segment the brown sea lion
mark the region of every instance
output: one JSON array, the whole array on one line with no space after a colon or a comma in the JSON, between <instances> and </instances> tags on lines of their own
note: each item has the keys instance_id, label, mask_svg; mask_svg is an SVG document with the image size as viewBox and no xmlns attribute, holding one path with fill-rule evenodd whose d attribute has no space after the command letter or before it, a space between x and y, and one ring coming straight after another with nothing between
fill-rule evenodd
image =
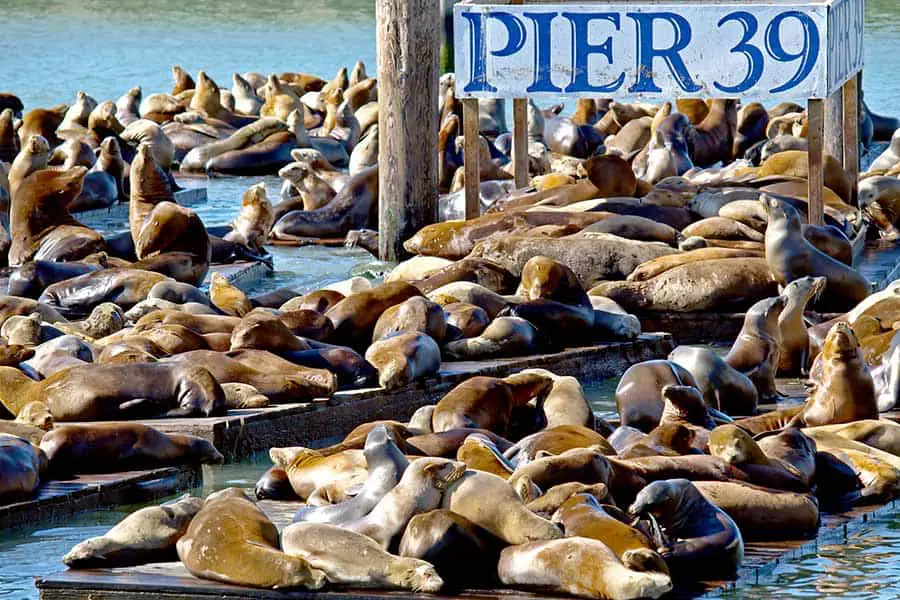
<instances>
[{"instance_id":1,"label":"brown sea lion","mask_svg":"<svg viewBox=\"0 0 900 600\"><path fill-rule=\"evenodd\" d=\"M822 351L813 364L810 375L814 388L802 411L791 421L797 425L812 426L836 424L865 419L878 419L878 410L873 381L853 330L846 323L837 323L829 332Z\"/></svg>"},{"instance_id":2,"label":"brown sea lion","mask_svg":"<svg viewBox=\"0 0 900 600\"><path fill-rule=\"evenodd\" d=\"M698 482L693 484L704 497L731 517L740 530L743 538L747 542L807 539L814 537L819 525L819 509L817 500L810 495L787 491L779 491L741 482Z\"/></svg>"},{"instance_id":3,"label":"brown sea lion","mask_svg":"<svg viewBox=\"0 0 900 600\"><path fill-rule=\"evenodd\" d=\"M422 295L417 288L403 282L394 282L380 285L365 291L355 293L334 305L326 312L326 316L331 320L335 327L335 342L354 347L365 347L370 339L380 316L390 307L399 304L412 297Z\"/></svg>"},{"instance_id":4,"label":"brown sea lion","mask_svg":"<svg viewBox=\"0 0 900 600\"><path fill-rule=\"evenodd\" d=\"M775 385L775 376L780 359L781 337L778 321L787 303L785 295L758 301L747 311L741 331L724 360L729 365L749 377L757 389L759 401L770 402L781 396Z\"/></svg>"},{"instance_id":5,"label":"brown sea lion","mask_svg":"<svg viewBox=\"0 0 900 600\"><path fill-rule=\"evenodd\" d=\"M505 585L563 593L586 598L607 598L621 600L633 600L639 598L659 598L672 589L672 579L665 573L637 571L624 564L608 546L602 542L588 538L578 537L567 537L562 539L529 543L505 548L501 553L498 569L499 578ZM626 552L626 563L633 564L632 555Z\"/></svg>"},{"instance_id":6,"label":"brown sea lion","mask_svg":"<svg viewBox=\"0 0 900 600\"><path fill-rule=\"evenodd\" d=\"M808 153L804 151L792 150L775 154L764 161L756 175L761 178L774 175L799 177L805 179L809 178L808 165ZM851 190L853 183L847 172L843 168L840 161L833 157L826 154L824 161L824 183L826 187L836 193L844 203L849 203L851 199Z\"/></svg>"},{"instance_id":7,"label":"brown sea lion","mask_svg":"<svg viewBox=\"0 0 900 600\"><path fill-rule=\"evenodd\" d=\"M314 310L324 315L329 309L340 301L344 299L344 295L337 291L331 290L317 290L289 300L280 306L279 310L284 311L302 310L303 309Z\"/></svg>"},{"instance_id":8,"label":"brown sea lion","mask_svg":"<svg viewBox=\"0 0 900 600\"><path fill-rule=\"evenodd\" d=\"M808 464L805 458L800 461L797 467L777 456L768 456L758 443L751 438L749 434L737 425L725 424L710 431L708 446L711 454L742 470L753 483L769 488L806 492L810 486L811 475L806 478L799 468ZM815 444L800 444L805 452L806 458L812 459L813 471L815 467Z\"/></svg>"},{"instance_id":9,"label":"brown sea lion","mask_svg":"<svg viewBox=\"0 0 900 600\"><path fill-rule=\"evenodd\" d=\"M214 416L224 414L224 395L219 385L207 370L155 363L138 363L115 365L86 365L69 368L38 382L29 379L18 370L8 367L0 367L0 377L3 381L4 396L0 400L9 411L16 414L32 400L44 401L56 421L117 420L164 415L175 417L199 415Z\"/></svg>"},{"instance_id":10,"label":"brown sea lion","mask_svg":"<svg viewBox=\"0 0 900 600\"><path fill-rule=\"evenodd\" d=\"M211 303L227 315L238 317L243 317L252 310L252 306L246 295L238 288L229 282L225 277L215 271L211 276L209 294Z\"/></svg>"},{"instance_id":11,"label":"brown sea lion","mask_svg":"<svg viewBox=\"0 0 900 600\"><path fill-rule=\"evenodd\" d=\"M276 316L270 313L257 309L246 315L233 329L230 338L230 350L251 349L271 350L276 353L280 352L301 351L310 349L310 345L304 340L294 335L288 327Z\"/></svg>"},{"instance_id":12,"label":"brown sea lion","mask_svg":"<svg viewBox=\"0 0 900 600\"><path fill-rule=\"evenodd\" d=\"M781 429L787 426L796 415L802 410L803 406L795 406L793 407L772 411L759 415L751 417L747 417L735 420L734 424L750 434L755 435L762 433Z\"/></svg>"},{"instance_id":13,"label":"brown sea lion","mask_svg":"<svg viewBox=\"0 0 900 600\"><path fill-rule=\"evenodd\" d=\"M697 249L661 257L643 263L628 275L627 281L646 281L669 270L687 263L694 262L731 258L761 257L763 253L747 250L720 248L699 248Z\"/></svg>"},{"instance_id":14,"label":"brown sea lion","mask_svg":"<svg viewBox=\"0 0 900 600\"><path fill-rule=\"evenodd\" d=\"M742 159L749 148L766 138L766 131L769 121L769 115L764 106L756 101L742 106L738 112L737 124L732 149L732 159Z\"/></svg>"},{"instance_id":15,"label":"brown sea lion","mask_svg":"<svg viewBox=\"0 0 900 600\"><path fill-rule=\"evenodd\" d=\"M542 376L508 377L504 379L481 376L477 376L466 380L455 387L437 403L432 418L432 427L434 432L442 432L460 428L477 428L489 430L503 436L510 424L514 410L525 405L534 398L543 396L551 387L552 381Z\"/></svg>"},{"instance_id":16,"label":"brown sea lion","mask_svg":"<svg viewBox=\"0 0 900 600\"><path fill-rule=\"evenodd\" d=\"M608 460L597 446L586 448L574 448L555 455L539 457L523 465L518 466L509 479L509 484L516 488L521 478L525 477L542 489L548 489L553 486L575 481L588 484L597 483L609 484L611 477L611 468Z\"/></svg>"},{"instance_id":17,"label":"brown sea lion","mask_svg":"<svg viewBox=\"0 0 900 600\"><path fill-rule=\"evenodd\" d=\"M706 348L686 346L679 346L669 354L668 359L687 370L694 378L708 406L719 409L730 415L751 415L755 412L758 400L758 393L752 381L744 374L733 368L714 352Z\"/></svg>"},{"instance_id":18,"label":"brown sea lion","mask_svg":"<svg viewBox=\"0 0 900 600\"><path fill-rule=\"evenodd\" d=\"M326 574L313 568L302 558L288 555L280 550L278 530L261 509L257 507L238 488L229 488L209 497L192 521L184 535L176 544L178 556L187 569L197 577L234 584L276 589L298 587L320 589L326 582Z\"/></svg>"},{"instance_id":19,"label":"brown sea lion","mask_svg":"<svg viewBox=\"0 0 900 600\"><path fill-rule=\"evenodd\" d=\"M154 285L168 279L165 275L139 269L113 268L90 272L55 283L47 287L40 296L38 301L54 307L62 313L75 316L88 315L95 306L105 302L111 302L126 310L145 299Z\"/></svg>"},{"instance_id":20,"label":"brown sea lion","mask_svg":"<svg viewBox=\"0 0 900 600\"><path fill-rule=\"evenodd\" d=\"M441 306L423 297L414 296L399 304L390 307L382 313L375 325L373 333L373 342L376 342L396 333L408 331L417 331L428 335L438 343L442 342L446 333L446 318Z\"/></svg>"},{"instance_id":21,"label":"brown sea lion","mask_svg":"<svg viewBox=\"0 0 900 600\"><path fill-rule=\"evenodd\" d=\"M452 341L463 338L477 337L487 328L491 321L486 311L478 306L464 302L457 302L444 305L443 309L447 326L445 336L446 341Z\"/></svg>"},{"instance_id":22,"label":"brown sea lion","mask_svg":"<svg viewBox=\"0 0 900 600\"><path fill-rule=\"evenodd\" d=\"M41 448L49 460L51 469L61 474L97 473L154 468L161 466L188 464L221 464L225 459L208 440L189 435L172 433L168 434L138 423L98 423L89 425L58 425L44 436L41 442Z\"/></svg>"},{"instance_id":23,"label":"brown sea lion","mask_svg":"<svg viewBox=\"0 0 900 600\"><path fill-rule=\"evenodd\" d=\"M48 109L36 108L31 110L24 114L21 126L17 129L21 147L25 146L30 138L34 136L42 136L54 147L63 142L55 134L56 130L62 123L68 108L64 103Z\"/></svg>"},{"instance_id":24,"label":"brown sea lion","mask_svg":"<svg viewBox=\"0 0 900 600\"><path fill-rule=\"evenodd\" d=\"M440 287L456 281L469 281L480 285L500 294L510 293L515 289L516 281L515 276L502 266L491 261L474 258L464 258L432 272L422 279L409 281L426 294L431 292ZM422 258L437 258L435 257L418 257Z\"/></svg>"},{"instance_id":25,"label":"brown sea lion","mask_svg":"<svg viewBox=\"0 0 900 600\"><path fill-rule=\"evenodd\" d=\"M674 362L663 360L652 360L633 365L622 375L615 392L617 410L620 416L622 425L631 426L647 433L658 425L663 413L664 405L662 390L666 385L688 385L697 388L697 383L691 373Z\"/></svg>"},{"instance_id":26,"label":"brown sea lion","mask_svg":"<svg viewBox=\"0 0 900 600\"><path fill-rule=\"evenodd\" d=\"M41 451L26 439L6 433L0 433L0 497L5 501L15 501L30 498L41 482L41 473L46 470L46 458Z\"/></svg>"},{"instance_id":27,"label":"brown sea lion","mask_svg":"<svg viewBox=\"0 0 900 600\"><path fill-rule=\"evenodd\" d=\"M526 436L504 452L504 456L509 459L516 465L525 465L545 454L556 455L573 449L594 447L605 455L615 455L616 451L602 435L591 429L580 425L560 425L553 427L549 427Z\"/></svg>"},{"instance_id":28,"label":"brown sea lion","mask_svg":"<svg viewBox=\"0 0 900 600\"><path fill-rule=\"evenodd\" d=\"M701 167L709 167L720 161L724 163L731 159L738 118L737 107L737 101L733 99L714 99L710 105L710 112L689 136L689 146L693 163Z\"/></svg>"}]
</instances>

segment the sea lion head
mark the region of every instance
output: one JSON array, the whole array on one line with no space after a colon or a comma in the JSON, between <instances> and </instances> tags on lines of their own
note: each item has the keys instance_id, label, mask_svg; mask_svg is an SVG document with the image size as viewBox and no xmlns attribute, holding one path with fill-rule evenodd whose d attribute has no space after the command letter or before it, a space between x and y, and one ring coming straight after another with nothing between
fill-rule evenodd
<instances>
[{"instance_id":1,"label":"sea lion head","mask_svg":"<svg viewBox=\"0 0 900 600\"><path fill-rule=\"evenodd\" d=\"M38 401L34 401L26 404L19 412L15 419L17 422L30 424L45 431L50 431L53 427L53 418L47 405L43 402Z\"/></svg>"},{"instance_id":2,"label":"sea lion head","mask_svg":"<svg viewBox=\"0 0 900 600\"><path fill-rule=\"evenodd\" d=\"M299 187L307 176L312 172L311 166L306 161L295 161L281 168L278 172L279 177L289 181Z\"/></svg>"},{"instance_id":3,"label":"sea lion head","mask_svg":"<svg viewBox=\"0 0 900 600\"><path fill-rule=\"evenodd\" d=\"M666 523L671 523L680 519L690 508L690 500L700 495L698 491L688 479L671 479L654 481L643 488L637 495L634 501L628 508L628 512L631 516L636 517L649 514L661 519Z\"/></svg>"},{"instance_id":4,"label":"sea lion head","mask_svg":"<svg viewBox=\"0 0 900 600\"><path fill-rule=\"evenodd\" d=\"M667 385L660 391L665 404L661 420L666 420L670 418L676 420L682 420L694 425L710 428L712 423L701 393L698 389L692 386L678 385Z\"/></svg>"},{"instance_id":5,"label":"sea lion head","mask_svg":"<svg viewBox=\"0 0 900 600\"><path fill-rule=\"evenodd\" d=\"M466 467L465 463L458 461L439 458L427 457L418 459L417 458L416 463L420 463L419 467L432 486L439 490L444 490L463 476L466 471Z\"/></svg>"},{"instance_id":6,"label":"sea lion head","mask_svg":"<svg viewBox=\"0 0 900 600\"><path fill-rule=\"evenodd\" d=\"M120 159L122 158L121 149L119 142L115 137L109 136L104 139L101 143L101 151L102 155L113 158Z\"/></svg>"},{"instance_id":7,"label":"sea lion head","mask_svg":"<svg viewBox=\"0 0 900 600\"><path fill-rule=\"evenodd\" d=\"M765 323L768 331L774 331L777 327L778 320L782 313L787 303L787 298L780 294L779 296L760 300L750 307L747 312L747 318L751 321L751 314L753 319L756 323L761 321Z\"/></svg>"},{"instance_id":8,"label":"sea lion head","mask_svg":"<svg viewBox=\"0 0 900 600\"><path fill-rule=\"evenodd\" d=\"M824 276L813 277L807 276L791 282L785 287L781 295L788 298L795 297L804 305L811 300L817 300L825 288L827 280Z\"/></svg>"},{"instance_id":9,"label":"sea lion head","mask_svg":"<svg viewBox=\"0 0 900 600\"><path fill-rule=\"evenodd\" d=\"M529 300L536 300L549 297L559 286L564 284L565 271L557 261L544 256L535 256L527 261L522 272L522 287L523 295Z\"/></svg>"},{"instance_id":10,"label":"sea lion head","mask_svg":"<svg viewBox=\"0 0 900 600\"><path fill-rule=\"evenodd\" d=\"M278 317L267 313L254 311L244 316L232 331L230 349L234 350L246 348L285 350L308 350L309 346L305 341L294 335Z\"/></svg>"},{"instance_id":11,"label":"sea lion head","mask_svg":"<svg viewBox=\"0 0 900 600\"><path fill-rule=\"evenodd\" d=\"M829 331L826 337L823 349L823 354L825 358L844 357L850 355L856 354L860 348L858 340L851 327L848 323L842 322L837 322Z\"/></svg>"},{"instance_id":12,"label":"sea lion head","mask_svg":"<svg viewBox=\"0 0 900 600\"><path fill-rule=\"evenodd\" d=\"M801 224L799 215L796 209L787 202L787 198L779 195L768 193L761 193L760 200L766 212L767 218L767 222L771 225L779 223L783 221L787 223L787 227L788 231L795 231L799 232Z\"/></svg>"},{"instance_id":13,"label":"sea lion head","mask_svg":"<svg viewBox=\"0 0 900 600\"><path fill-rule=\"evenodd\" d=\"M427 562L419 559L403 557L390 561L388 579L396 584L400 582L402 589L409 589L416 593L424 592L429 593L436 593L443 587L444 583L434 566Z\"/></svg>"},{"instance_id":14,"label":"sea lion head","mask_svg":"<svg viewBox=\"0 0 900 600\"><path fill-rule=\"evenodd\" d=\"M207 440L194 436L183 434L170 433L168 435L171 440L184 448L188 462L204 464L224 464L225 460L223 455Z\"/></svg>"},{"instance_id":15,"label":"sea lion head","mask_svg":"<svg viewBox=\"0 0 900 600\"><path fill-rule=\"evenodd\" d=\"M21 152L26 152L31 155L41 155L45 154L49 155L50 151L50 145L46 138L40 135L32 135L25 144Z\"/></svg>"},{"instance_id":16,"label":"sea lion head","mask_svg":"<svg viewBox=\"0 0 900 600\"><path fill-rule=\"evenodd\" d=\"M88 121L88 128L94 131L101 129L106 129L111 131L117 135L122 133L125 128L119 121L116 115L117 110L114 102L110 101L106 101L99 104L90 114Z\"/></svg>"},{"instance_id":17,"label":"sea lion head","mask_svg":"<svg viewBox=\"0 0 900 600\"><path fill-rule=\"evenodd\" d=\"M723 460L730 465L737 466L747 463L752 464L764 464L768 462L765 458L763 452L749 434L739 427L731 423L714 428L710 433L708 443L710 454Z\"/></svg>"}]
</instances>

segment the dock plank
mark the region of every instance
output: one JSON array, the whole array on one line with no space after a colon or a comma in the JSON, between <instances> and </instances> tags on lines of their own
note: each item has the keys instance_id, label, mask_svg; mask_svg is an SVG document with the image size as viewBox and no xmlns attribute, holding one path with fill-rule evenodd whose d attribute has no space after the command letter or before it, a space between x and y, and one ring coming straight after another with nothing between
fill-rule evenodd
<instances>
[{"instance_id":1,"label":"dock plank","mask_svg":"<svg viewBox=\"0 0 900 600\"><path fill-rule=\"evenodd\" d=\"M80 475L70 480L48 480L38 488L36 496L30 499L0 506L0 528L7 529L11 527L63 520L86 510L152 500L194 487L201 483L201 468L197 466L179 466L108 474Z\"/></svg>"},{"instance_id":2,"label":"dock plank","mask_svg":"<svg viewBox=\"0 0 900 600\"><path fill-rule=\"evenodd\" d=\"M230 410L225 417L145 420L141 422L167 433L185 433L201 437L213 443L225 456L227 461L237 461L274 446L312 445L334 436L343 435L362 423L380 419L406 420L419 407L436 402L458 383L475 375L503 377L526 368L544 367L560 375L570 375L586 381L621 375L630 365L646 360L665 357L675 346L669 334L645 334L633 341L608 343L565 350L557 353L473 362L444 362L438 376L425 379L394 391L375 388L336 392L331 398L316 399L310 402L276 405L270 408Z\"/></svg>"}]
</instances>

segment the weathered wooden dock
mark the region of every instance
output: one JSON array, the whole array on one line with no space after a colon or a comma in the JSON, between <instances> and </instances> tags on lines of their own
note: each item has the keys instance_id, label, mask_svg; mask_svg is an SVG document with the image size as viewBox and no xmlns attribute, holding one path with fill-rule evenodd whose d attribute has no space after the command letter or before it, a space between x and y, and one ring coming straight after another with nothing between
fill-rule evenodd
<instances>
[{"instance_id":1,"label":"weathered wooden dock","mask_svg":"<svg viewBox=\"0 0 900 600\"><path fill-rule=\"evenodd\" d=\"M675 346L669 334L656 333L643 335L633 341L605 343L593 346L569 349L557 353L473 362L444 362L438 375L392 391L376 388L337 392L333 397L260 409L230 410L225 417L147 420L142 422L165 432L187 433L210 440L229 461L236 461L273 446L311 445L335 436L344 435L359 424L378 419L405 420L420 406L437 402L445 393L463 380L475 375L504 376L528 368L547 368L560 375L570 375L586 381L619 375L634 363L666 356Z\"/></svg>"},{"instance_id":2,"label":"weathered wooden dock","mask_svg":"<svg viewBox=\"0 0 900 600\"><path fill-rule=\"evenodd\" d=\"M425 598L513 600L555 600L566 596L537 594L509 589L479 589L465 590L455 595L436 595L370 590L282 591L262 590L202 580L191 575L180 562L151 564L133 568L71 571L35 579L42 600L148 600L152 598L175 600L215 598L223 600L277 599L284 600L421 600ZM813 551L820 544L843 543L867 523L870 518L896 509L896 503L892 502L886 505L861 507L845 513L823 515L821 527L815 539L777 542L754 542L745 544L745 558L734 581L706 581L679 585L666 598L697 598L714 592L735 589L765 581L780 563ZM260 505L279 528L288 524L300 503L261 501Z\"/></svg>"},{"instance_id":3,"label":"weathered wooden dock","mask_svg":"<svg viewBox=\"0 0 900 600\"><path fill-rule=\"evenodd\" d=\"M211 265L203 283L204 286L209 286L211 275L215 272L223 275L228 282L238 287L247 287L252 285L273 271L273 267L265 261L241 261L235 263L215 265Z\"/></svg>"},{"instance_id":4,"label":"weathered wooden dock","mask_svg":"<svg viewBox=\"0 0 900 600\"><path fill-rule=\"evenodd\" d=\"M125 504L148 501L167 496L200 485L202 477L200 466L180 466L107 474L81 475L69 480L51 480L41 484L34 498L0 506L0 529L64 520L84 511Z\"/></svg>"}]
</instances>

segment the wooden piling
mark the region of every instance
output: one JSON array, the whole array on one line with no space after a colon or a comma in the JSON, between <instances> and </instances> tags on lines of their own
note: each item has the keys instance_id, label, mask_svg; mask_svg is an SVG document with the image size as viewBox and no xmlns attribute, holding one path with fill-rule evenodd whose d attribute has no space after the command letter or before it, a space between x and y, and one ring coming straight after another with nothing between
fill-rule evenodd
<instances>
[{"instance_id":1,"label":"wooden piling","mask_svg":"<svg viewBox=\"0 0 900 600\"><path fill-rule=\"evenodd\" d=\"M513 159L515 187L520 188L526 187L529 183L528 132L527 113L528 99L524 98L520 99L513 99Z\"/></svg>"},{"instance_id":2,"label":"wooden piling","mask_svg":"<svg viewBox=\"0 0 900 600\"><path fill-rule=\"evenodd\" d=\"M378 78L379 86L379 256L384 261L399 261L407 255L402 245L413 233L437 220L438 180L437 144L438 140L438 94L440 35L440 0L376 0Z\"/></svg>"},{"instance_id":3,"label":"wooden piling","mask_svg":"<svg viewBox=\"0 0 900 600\"><path fill-rule=\"evenodd\" d=\"M479 115L478 100L474 98L463 99L464 164L465 188L465 219L472 219L480 216L480 149L479 126Z\"/></svg>"},{"instance_id":4,"label":"wooden piling","mask_svg":"<svg viewBox=\"0 0 900 600\"><path fill-rule=\"evenodd\" d=\"M850 78L842 87L843 110L842 114L843 132L843 165L854 185L851 186L851 204L858 207L858 190L855 184L858 178L859 172L859 88L858 84L861 73Z\"/></svg>"},{"instance_id":5,"label":"wooden piling","mask_svg":"<svg viewBox=\"0 0 900 600\"><path fill-rule=\"evenodd\" d=\"M809 145L808 158L809 163L808 170L808 221L812 224L824 224L824 145L825 123L825 99L808 99L808 141Z\"/></svg>"}]
</instances>

